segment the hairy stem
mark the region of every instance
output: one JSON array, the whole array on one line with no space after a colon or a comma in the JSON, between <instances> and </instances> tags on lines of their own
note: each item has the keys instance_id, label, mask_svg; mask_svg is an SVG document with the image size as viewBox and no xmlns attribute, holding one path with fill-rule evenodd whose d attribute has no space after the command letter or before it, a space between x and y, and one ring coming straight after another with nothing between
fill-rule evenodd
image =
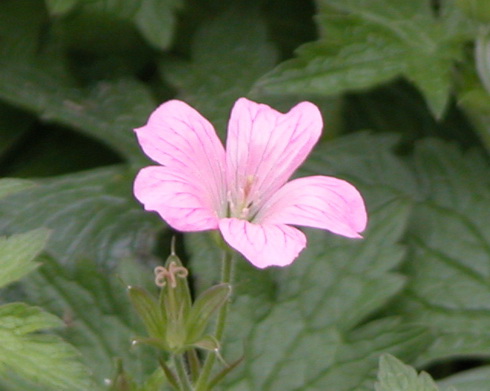
<instances>
[{"instance_id":1,"label":"hairy stem","mask_svg":"<svg viewBox=\"0 0 490 391\"><path fill-rule=\"evenodd\" d=\"M217 357L218 352L210 352L207 356L200 375L196 384L196 391L208 391L208 382ZM233 271L233 253L227 249L223 250L222 265L221 278L221 282L231 284ZM224 334L228 312L229 302L227 301L221 308L218 315L215 332L215 337L220 344L221 345Z\"/></svg>"}]
</instances>

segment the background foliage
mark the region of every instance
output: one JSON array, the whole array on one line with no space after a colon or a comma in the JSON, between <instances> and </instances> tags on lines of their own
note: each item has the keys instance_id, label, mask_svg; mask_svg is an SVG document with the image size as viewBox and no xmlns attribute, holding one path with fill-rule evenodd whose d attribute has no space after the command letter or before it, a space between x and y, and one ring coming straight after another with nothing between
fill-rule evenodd
<instances>
[{"instance_id":1,"label":"background foliage","mask_svg":"<svg viewBox=\"0 0 490 391\"><path fill-rule=\"evenodd\" d=\"M364 241L350 241L323 232L307 231L310 246L288 269L255 270L243 260L237 266L237 282L224 356L231 362L244 354L244 360L222 387L227 390L436 391L454 386L458 391L490 390L490 96L490 8L485 0L227 0L2 0L0 6L0 172L3 177L18 178L0 181L0 234L9 236L0 239L0 283L3 287L0 311L0 387L4 390L104 390L122 367L142 390L166 390L151 349L131 348L130 339L143 331L129 305L123 283L139 284L151 288L151 269L167 256L170 232L162 221L142 210L132 197L132 181L137 170L148 162L137 145L132 129L145 123L147 116L160 102L175 97L185 100L211 120L224 138L229 111L236 98L246 96L284 110L305 99L318 103L326 122L323 138L300 174L333 174L357 185L366 199L371 220ZM179 238L179 253L191 269L196 292L217 281L218 257L204 233ZM437 381L426 374L418 375L408 364L428 371Z\"/></svg>"}]
</instances>

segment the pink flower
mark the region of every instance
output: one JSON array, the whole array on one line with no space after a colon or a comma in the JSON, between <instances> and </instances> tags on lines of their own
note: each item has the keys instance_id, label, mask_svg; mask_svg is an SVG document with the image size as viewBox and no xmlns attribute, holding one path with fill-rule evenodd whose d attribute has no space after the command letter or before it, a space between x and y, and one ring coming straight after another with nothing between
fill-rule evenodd
<instances>
[{"instance_id":1,"label":"pink flower","mask_svg":"<svg viewBox=\"0 0 490 391\"><path fill-rule=\"evenodd\" d=\"M135 129L140 144L145 153L160 165L143 168L136 177L134 187L135 197L150 211L155 211L173 228L180 231L199 231L219 229L225 241L258 268L290 265L306 245L306 236L292 225L320 228L351 238L359 238L367 223L367 215L362 197L354 186L343 180L325 176L309 176L286 182L306 158L320 137L322 126L322 117L317 107L309 102L301 102L284 115L270 107L241 98L234 105L228 127L228 136L225 150L212 125L194 109L182 101L172 100L163 104L154 111L145 126Z\"/></svg>"}]
</instances>

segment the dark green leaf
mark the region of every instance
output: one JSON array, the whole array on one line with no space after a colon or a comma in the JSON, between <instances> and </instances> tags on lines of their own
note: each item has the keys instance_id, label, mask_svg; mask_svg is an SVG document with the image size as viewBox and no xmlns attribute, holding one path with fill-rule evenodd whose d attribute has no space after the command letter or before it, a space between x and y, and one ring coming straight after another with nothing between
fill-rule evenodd
<instances>
[{"instance_id":1,"label":"dark green leaf","mask_svg":"<svg viewBox=\"0 0 490 391\"><path fill-rule=\"evenodd\" d=\"M490 217L490 184L488 163L477 153L462 154L455 148L433 141L419 145L416 151L416 167L421 184L420 189L426 200L416 207L410 228L410 256L405 268L410 280L405 296L392 307L410 320L431 327L434 333L434 341L427 352L419 360L423 362L467 354L490 354L490 317L487 310L490 297L490 289L487 282L490 275L488 264L490 252L490 232L488 224Z\"/></svg>"},{"instance_id":2,"label":"dark green leaf","mask_svg":"<svg viewBox=\"0 0 490 391\"><path fill-rule=\"evenodd\" d=\"M206 22L197 30L192 43L192 62L163 61L160 68L165 78L178 89L178 97L184 100L195 107L216 126L220 134L224 134L230 109L236 99L247 94L250 88L257 78L272 68L276 60L276 52L274 47L268 42L265 22L253 5L247 5L245 3L241 6L235 5L213 20Z\"/></svg>"},{"instance_id":3,"label":"dark green leaf","mask_svg":"<svg viewBox=\"0 0 490 391\"><path fill-rule=\"evenodd\" d=\"M451 76L453 62L461 57L462 46L468 35L467 31L468 27L462 23L455 23L454 12L443 12L436 18L427 0L416 0L408 2L401 0L387 2L382 0L318 0L320 13L317 19L324 36L318 41L304 45L298 51L298 57L282 64L259 81L255 86L256 91L269 94L288 94L292 93L315 94L322 96L330 96L350 90L368 88L400 76L404 76L418 87L424 95L431 110L437 117L441 117L446 108L452 83Z\"/></svg>"},{"instance_id":4,"label":"dark green leaf","mask_svg":"<svg viewBox=\"0 0 490 391\"><path fill-rule=\"evenodd\" d=\"M128 374L139 381L147 376L155 367L153 352L148 348L137 346L131 349L131 342L135 336L145 334L141 324L133 311L124 286L118 278L118 268L113 275L107 276L98 271L96 265L89 261L79 262L71 273L53 260L46 258L41 267L22 285L30 301L41 306L63 318L66 327L62 330L62 336L82 352L82 360L92 371L99 385L104 384L105 379L112 379L115 371L114 364L117 359L121 359ZM140 277L136 275L128 279L129 284ZM140 268L140 273L151 273L147 268Z\"/></svg>"},{"instance_id":5,"label":"dark green leaf","mask_svg":"<svg viewBox=\"0 0 490 391\"><path fill-rule=\"evenodd\" d=\"M44 226L53 230L53 235L47 249L55 258L65 263L72 263L81 259L92 259L103 265L114 265L123 258L136 254L148 257L148 252L157 229L163 225L142 209L132 198L131 181L134 173L120 167L110 167L55 178L40 182L38 186L0 201L0 231L5 233L22 232Z\"/></svg>"}]
</instances>

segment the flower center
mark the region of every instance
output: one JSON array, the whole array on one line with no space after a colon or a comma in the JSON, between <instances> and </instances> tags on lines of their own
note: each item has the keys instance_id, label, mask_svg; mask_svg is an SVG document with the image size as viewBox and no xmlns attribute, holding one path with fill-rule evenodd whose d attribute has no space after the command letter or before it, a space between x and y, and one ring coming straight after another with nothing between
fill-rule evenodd
<instances>
[{"instance_id":1,"label":"flower center","mask_svg":"<svg viewBox=\"0 0 490 391\"><path fill-rule=\"evenodd\" d=\"M250 221L252 221L258 210L259 197L255 194L257 193L253 186L257 178L252 175L248 175L245 180L242 188L241 185L233 195L231 191L228 192L228 216Z\"/></svg>"}]
</instances>

